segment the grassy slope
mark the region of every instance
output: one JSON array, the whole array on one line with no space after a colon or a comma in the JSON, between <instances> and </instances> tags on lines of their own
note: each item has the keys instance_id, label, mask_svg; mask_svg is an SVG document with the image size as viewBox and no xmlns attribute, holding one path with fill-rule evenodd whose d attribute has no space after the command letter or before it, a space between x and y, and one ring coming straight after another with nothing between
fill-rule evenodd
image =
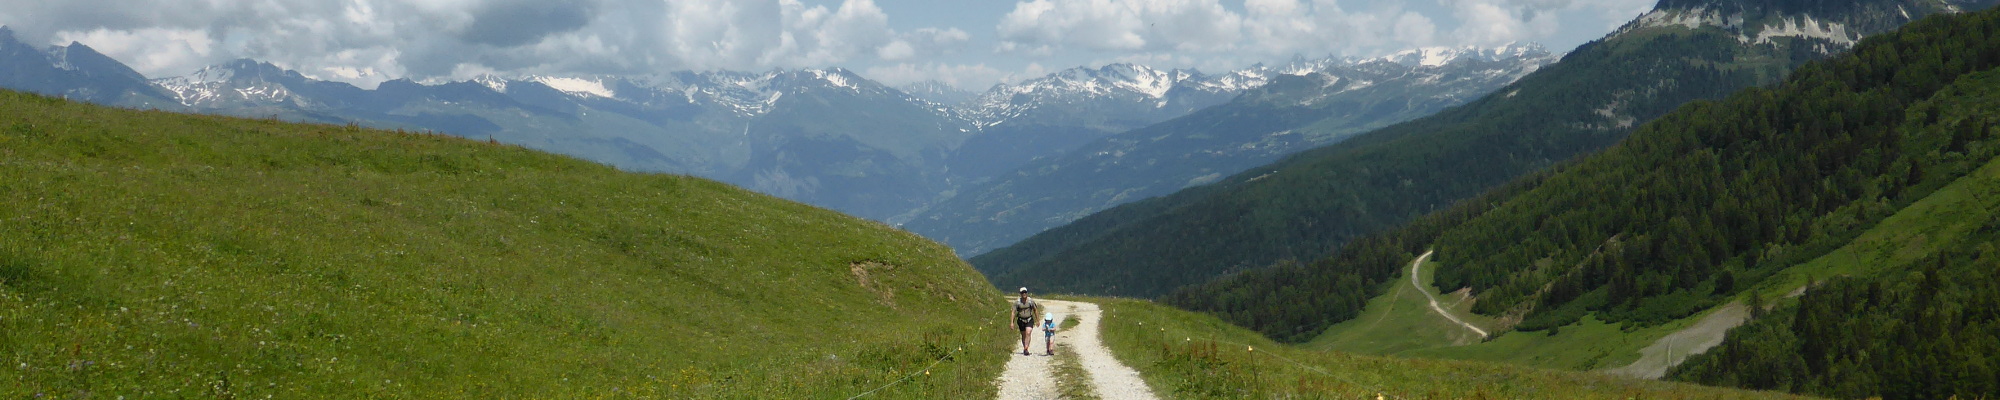
<instances>
[{"instance_id":1,"label":"grassy slope","mask_svg":"<svg viewBox=\"0 0 2000 400\"><path fill-rule=\"evenodd\" d=\"M439 136L104 108L9 92L0 94L0 247L0 397L28 397L31 393L225 397L307 392L332 397L568 397L624 395L679 397L844 397L890 382L952 353L936 370L888 389L889 396L989 397L1004 354L956 349L1000 347L1000 336L981 332L998 321L989 284L942 246L878 224L696 178L625 172L560 156Z\"/></svg>"},{"instance_id":2,"label":"grassy slope","mask_svg":"<svg viewBox=\"0 0 2000 400\"><path fill-rule=\"evenodd\" d=\"M1945 246L1966 245L1963 237L2000 217L2000 159L1993 159L1982 167L1888 217L1844 246L1810 261L1787 269L1775 275L1755 288L1761 298L1767 300L1778 299L1795 290L1816 281L1836 276L1869 276L1885 269L1906 267L1919 260L1943 251ZM2000 84L2000 72L1988 72L1988 81ZM1997 95L1986 99L1989 103L2000 99ZM1746 299L1750 297L1747 293L1739 297Z\"/></svg>"},{"instance_id":3,"label":"grassy slope","mask_svg":"<svg viewBox=\"0 0 2000 400\"><path fill-rule=\"evenodd\" d=\"M1270 398L1274 397L1349 398L1382 395L1392 398L1746 398L1785 397L1781 394L1742 391L1617 377L1602 374L1559 371L1468 361L1404 359L1317 351L1277 344L1259 335L1209 316L1137 300L1094 298L1105 310L1102 323L1105 341L1122 362L1137 369L1158 394L1178 398Z\"/></svg>"},{"instance_id":4,"label":"grassy slope","mask_svg":"<svg viewBox=\"0 0 2000 400\"><path fill-rule=\"evenodd\" d=\"M1435 313L1429 306L1429 300L1409 278L1405 267L1398 276L1381 284L1382 295L1370 300L1361 313L1353 319L1336 324L1304 346L1308 348L1366 354L1395 354L1403 351L1444 345L1477 343L1481 338L1477 334ZM1429 262L1420 270L1419 277L1423 283L1422 289L1439 299L1440 305L1464 320L1491 332L1495 324L1493 318L1468 312L1470 303L1464 293L1439 294L1430 279L1436 268L1436 262Z\"/></svg>"},{"instance_id":5,"label":"grassy slope","mask_svg":"<svg viewBox=\"0 0 2000 400\"><path fill-rule=\"evenodd\" d=\"M1487 342L1469 345L1438 332L1451 332L1454 327L1425 308L1424 298L1410 287L1407 280L1391 281L1399 284L1371 301L1361 317L1332 327L1305 347L1316 349L1416 357L1501 361L1541 367L1584 370L1623 366L1640 357L1637 351L1666 335L1695 323L1714 309L1662 325L1629 331L1591 318L1563 327L1554 336L1543 332L1509 332ZM1848 244L1811 261L1781 271L1753 289L1766 305L1779 300L1810 282L1836 276L1868 276L1891 267L1904 266L1942 250L2000 215L2000 159L1995 159L1971 174L1956 180L1890 216ZM1746 292L1734 300L1748 301L1752 295Z\"/></svg>"},{"instance_id":6,"label":"grassy slope","mask_svg":"<svg viewBox=\"0 0 2000 400\"><path fill-rule=\"evenodd\" d=\"M1383 284L1383 295L1373 298L1356 318L1332 326L1302 347L1311 349L1365 354L1508 362L1546 368L1585 370L1626 365L1639 357L1637 351L1658 338L1699 320L1703 313L1683 320L1628 332L1615 325L1591 318L1558 329L1559 333L1507 331L1483 343L1467 330L1439 316L1429 309L1428 300L1412 286L1405 273ZM1442 305L1459 317L1491 331L1498 325L1495 319L1470 312L1471 303L1461 293L1439 294L1429 282L1438 264L1430 261L1421 271L1425 289L1438 296Z\"/></svg>"}]
</instances>

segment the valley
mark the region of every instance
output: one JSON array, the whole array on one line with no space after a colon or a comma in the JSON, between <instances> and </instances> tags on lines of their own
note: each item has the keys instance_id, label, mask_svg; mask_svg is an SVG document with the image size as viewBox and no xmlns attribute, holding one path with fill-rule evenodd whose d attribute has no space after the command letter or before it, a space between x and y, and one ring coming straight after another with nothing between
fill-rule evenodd
<instances>
[{"instance_id":1,"label":"valley","mask_svg":"<svg viewBox=\"0 0 2000 400\"><path fill-rule=\"evenodd\" d=\"M1160 69L1127 63L1067 69L973 93L936 85L891 87L843 69L782 69L763 72L721 71L579 76L481 76L466 80L390 80L370 89L316 78L270 63L245 58L207 67L184 76L148 78L80 43L37 50L0 26L0 54L17 74L0 74L0 86L117 106L437 132L477 140L491 140L574 156L632 171L687 174L719 180L768 194L910 228L958 247L962 253L977 253L1068 220L1043 216L993 217L1009 221L1036 220L1016 228L960 227L958 221L976 219L951 205L1030 196L994 193L993 185L1034 192L1055 190L1116 191L1133 179L1108 175L1084 186L1072 181L1011 183L1009 176L1062 167L1050 166L1070 152L1103 153L1109 138L1225 103L1273 80L1337 83L1341 86L1293 88L1288 99L1335 96L1315 106L1320 109L1357 101L1418 104L1400 112L1346 116L1332 125L1349 132L1427 113L1477 95L1552 60L1548 51L1526 46L1451 50L1466 60L1427 66L1405 54L1376 58L1299 59L1282 66L1255 66L1211 76L1192 69ZM1175 162L1191 169L1167 175L1164 183L1114 199L1045 205L1038 211L1074 216L1181 187L1198 176L1230 173L1340 137L1318 133L1266 143L1247 154ZM1146 148L1152 159L1230 150L1269 132L1251 132L1230 142L1180 142ZM995 238L982 235L1010 230L1016 232Z\"/></svg>"},{"instance_id":2,"label":"valley","mask_svg":"<svg viewBox=\"0 0 2000 400\"><path fill-rule=\"evenodd\" d=\"M886 1L545 4L357 2L342 10L282 0L256 7L129 5L153 18L84 3L29 4L0 13L0 398L850 398L1223 399L1254 398L1989 398L2000 388L2000 0L1663 0L1625 10L1598 3L1507 4L1497 12L1555 28L1514 32L1421 4L1395 10L1393 30L1329 17L1331 3L1044 1L939 6ZM1008 305L1016 292L1039 300L1056 328L1024 352ZM233 20L287 7L316 10L271 28ZM1519 39L1574 38L1556 50ZM889 23L884 9L933 18Z\"/></svg>"}]
</instances>

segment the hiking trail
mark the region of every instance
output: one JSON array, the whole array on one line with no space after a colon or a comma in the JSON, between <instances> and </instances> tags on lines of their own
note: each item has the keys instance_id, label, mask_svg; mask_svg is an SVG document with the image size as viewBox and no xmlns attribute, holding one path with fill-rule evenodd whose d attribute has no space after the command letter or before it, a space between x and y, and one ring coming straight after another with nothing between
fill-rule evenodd
<instances>
[{"instance_id":1,"label":"hiking trail","mask_svg":"<svg viewBox=\"0 0 2000 400\"><path fill-rule=\"evenodd\" d=\"M1085 373L1089 389L1099 398L1109 400L1140 400L1157 398L1135 371L1117 361L1102 343L1099 336L1099 321L1103 313L1096 303L1036 299L1048 313L1053 313L1058 326L1074 315L1079 318L1077 326L1058 331L1055 338L1058 352L1074 352L1080 367ZM1009 340L1012 358L1008 361L1002 374L996 381L999 399L1061 399L1055 365L1057 356L1047 356L1039 328L1031 338L1031 355L1021 355L1017 341ZM1012 328L1011 320L1005 327Z\"/></svg>"},{"instance_id":2,"label":"hiking trail","mask_svg":"<svg viewBox=\"0 0 2000 400\"><path fill-rule=\"evenodd\" d=\"M1436 297L1423 287L1419 278L1420 266L1435 252L1431 249L1413 260L1410 266L1410 278L1413 286L1428 299L1430 307L1438 314L1478 334L1482 339L1489 336L1488 332L1462 320L1441 307Z\"/></svg>"}]
</instances>

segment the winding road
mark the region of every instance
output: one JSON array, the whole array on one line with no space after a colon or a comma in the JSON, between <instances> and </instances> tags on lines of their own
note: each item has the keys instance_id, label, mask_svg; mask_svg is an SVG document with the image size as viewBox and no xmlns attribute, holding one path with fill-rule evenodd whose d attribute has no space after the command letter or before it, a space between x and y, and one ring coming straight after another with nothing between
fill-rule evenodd
<instances>
[{"instance_id":1,"label":"winding road","mask_svg":"<svg viewBox=\"0 0 2000 400\"><path fill-rule=\"evenodd\" d=\"M1089 386L1097 397L1108 400L1141 400L1157 398L1140 377L1137 371L1120 363L1102 343L1099 337L1099 323L1102 313L1098 305L1093 303L1038 299L1046 311L1054 314L1058 325L1073 315L1079 316L1079 322L1075 327L1057 332L1055 341L1059 350L1076 352L1081 369L1088 375ZM1028 356L1020 355L1017 347L1009 346L1009 351L1013 354L997 382L999 399L1061 399L1055 366L1055 357L1043 355L1046 350ZM1041 337L1034 337L1035 341L1030 350L1041 349ZM1008 343L1018 345L1017 340Z\"/></svg>"},{"instance_id":2,"label":"winding road","mask_svg":"<svg viewBox=\"0 0 2000 400\"><path fill-rule=\"evenodd\" d=\"M1413 286L1428 299L1430 307L1438 314L1478 334L1482 339L1489 336L1488 332L1478 327L1464 321L1448 312L1441 307L1436 297L1423 287L1419 278L1420 267L1435 251L1430 249L1411 262L1409 275Z\"/></svg>"}]
</instances>

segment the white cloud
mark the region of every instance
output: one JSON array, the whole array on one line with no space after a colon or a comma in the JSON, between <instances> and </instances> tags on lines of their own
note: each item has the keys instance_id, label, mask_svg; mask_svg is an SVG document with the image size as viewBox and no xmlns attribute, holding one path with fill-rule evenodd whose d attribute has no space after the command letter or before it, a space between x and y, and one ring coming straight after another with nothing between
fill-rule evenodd
<instances>
[{"instance_id":1,"label":"white cloud","mask_svg":"<svg viewBox=\"0 0 2000 400\"><path fill-rule=\"evenodd\" d=\"M995 50L1002 53L1039 58L1076 51L1099 52L1101 58L1169 52L1201 59L1192 63L1212 63L1218 57L1242 63L1276 59L1297 55L1375 55L1417 47L1482 45L1549 40L1564 32L1564 15L1577 15L1585 19L1603 18L1614 21L1606 26L1614 27L1650 8L1652 0L1416 0L1366 3L1344 0L1244 0L1240 12L1222 7L1219 0L1020 0L996 27L1002 41Z\"/></svg>"},{"instance_id":2,"label":"white cloud","mask_svg":"<svg viewBox=\"0 0 2000 400\"><path fill-rule=\"evenodd\" d=\"M1462 22L1453 35L1465 44L1478 45L1490 45L1529 40L1554 34L1558 27L1551 11L1542 8L1526 7L1508 7L1504 0L1463 0L1456 3L1454 12ZM1530 4L1566 5L1567 1L1527 0Z\"/></svg>"},{"instance_id":3,"label":"white cloud","mask_svg":"<svg viewBox=\"0 0 2000 400\"><path fill-rule=\"evenodd\" d=\"M1556 35L1602 34L1648 9L1655 0L1403 0L1383 3L1348 0L1027 0L1001 4L983 20L899 14L870 0L154 0L0 0L0 22L37 45L82 41L152 77L178 75L235 58L253 58L299 69L301 73L368 86L386 79L468 78L476 74L627 74L720 69L744 70L839 66L955 78L974 86L1032 72L1017 65L1070 65L1086 61L1151 60L1210 71L1303 55L1374 55L1420 46L1449 46L1547 40ZM892 18L948 21L961 26L914 29L891 24ZM991 70L1016 69L1011 75Z\"/></svg>"},{"instance_id":4,"label":"white cloud","mask_svg":"<svg viewBox=\"0 0 2000 400\"><path fill-rule=\"evenodd\" d=\"M1217 51L1230 49L1242 33L1243 17L1226 9L1216 0L1036 0L1017 4L1015 9L1003 17L997 28L1005 49L1036 49L1040 45L1073 45L1095 50L1140 51L1176 50L1189 51Z\"/></svg>"},{"instance_id":5,"label":"white cloud","mask_svg":"<svg viewBox=\"0 0 2000 400\"><path fill-rule=\"evenodd\" d=\"M982 91L996 84L1007 83L1016 83L1030 79L1046 76L1053 71L1037 63L1030 63L1016 71L1006 71L981 63L969 64L932 63L900 63L893 65L871 67L861 72L865 77L894 86L926 81L939 81L960 89Z\"/></svg>"},{"instance_id":6,"label":"white cloud","mask_svg":"<svg viewBox=\"0 0 2000 400\"><path fill-rule=\"evenodd\" d=\"M172 71L197 69L208 64L209 56L213 54L215 43L205 32L199 30L160 28L143 28L130 31L119 31L104 29L76 32L61 32L56 35L56 41L60 43L78 42L86 44L99 52L118 60L143 73L150 71Z\"/></svg>"},{"instance_id":7,"label":"white cloud","mask_svg":"<svg viewBox=\"0 0 2000 400\"><path fill-rule=\"evenodd\" d=\"M1397 18L1392 34L1406 43L1420 46L1435 43L1436 39L1437 27L1430 18L1414 12L1407 12Z\"/></svg>"},{"instance_id":8,"label":"white cloud","mask_svg":"<svg viewBox=\"0 0 2000 400\"><path fill-rule=\"evenodd\" d=\"M921 56L932 56L951 53L957 50L970 39L970 35L964 31L956 28L943 29L931 28L923 28L900 34L895 40L877 49L878 58L890 61L899 61Z\"/></svg>"},{"instance_id":9,"label":"white cloud","mask_svg":"<svg viewBox=\"0 0 2000 400\"><path fill-rule=\"evenodd\" d=\"M902 85L919 82L936 80L962 89L980 90L1002 81L1009 74L983 64L960 65L956 64L926 63L920 64L900 63L896 65L871 67L861 72L871 79L890 85Z\"/></svg>"},{"instance_id":10,"label":"white cloud","mask_svg":"<svg viewBox=\"0 0 2000 400\"><path fill-rule=\"evenodd\" d=\"M383 80L404 77L421 79L487 72L560 74L641 73L687 70L821 67L883 59L905 60L947 53L963 46L971 36L957 28L891 30L887 13L872 0L842 0L836 5L809 5L797 0L355 0L332 2L317 0L222 0L135 2L119 0L6 2L0 21L30 40L76 40L108 53L150 77L178 75L235 58L251 58L299 68L305 74L370 86Z\"/></svg>"}]
</instances>

